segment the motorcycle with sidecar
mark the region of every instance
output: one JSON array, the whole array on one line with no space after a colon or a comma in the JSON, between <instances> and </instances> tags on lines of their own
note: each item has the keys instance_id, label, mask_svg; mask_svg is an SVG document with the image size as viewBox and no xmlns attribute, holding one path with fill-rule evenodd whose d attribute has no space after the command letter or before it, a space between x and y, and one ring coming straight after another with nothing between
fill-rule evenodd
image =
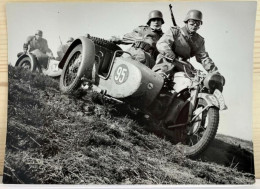
<instances>
[{"instance_id":1,"label":"motorcycle with sidecar","mask_svg":"<svg viewBox=\"0 0 260 189\"><path fill-rule=\"evenodd\" d=\"M130 105L137 108L160 123L158 126L172 134L174 143L180 142L184 145L183 152L186 156L195 157L202 153L209 145L214 138L217 132L219 121L219 111L227 108L223 99L222 91L225 81L223 77L217 73L213 73L205 74L199 70L191 69L191 63L182 61L175 61L183 70L176 72L173 76L171 88L167 86L164 78L144 65L133 59L130 53L124 51L117 45L109 41L88 35L78 38L72 43L61 61L58 67L63 70L60 78L60 90L64 93L73 93L79 88L86 89L90 87L104 96Z\"/></svg>"},{"instance_id":2,"label":"motorcycle with sidecar","mask_svg":"<svg viewBox=\"0 0 260 189\"><path fill-rule=\"evenodd\" d=\"M46 55L41 52L40 50L36 49L30 52L28 52L18 53L18 58L15 64L15 66L22 67L25 69L32 71L32 72L37 71L51 77L59 77L61 74L62 70L58 68L59 61L50 58Z\"/></svg>"}]
</instances>

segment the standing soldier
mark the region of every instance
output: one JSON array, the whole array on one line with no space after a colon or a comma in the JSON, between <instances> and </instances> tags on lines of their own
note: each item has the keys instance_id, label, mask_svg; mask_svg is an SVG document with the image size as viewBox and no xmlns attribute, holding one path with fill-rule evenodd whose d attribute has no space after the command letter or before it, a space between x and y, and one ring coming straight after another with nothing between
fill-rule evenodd
<instances>
[{"instance_id":1,"label":"standing soldier","mask_svg":"<svg viewBox=\"0 0 260 189\"><path fill-rule=\"evenodd\" d=\"M199 35L197 31L202 24L202 13L197 10L190 10L187 15L184 21L185 26L181 28L177 27L171 27L160 39L157 43L157 48L160 54L157 57L156 64L153 68L153 70L158 72L167 74L172 73L174 67L174 60L178 59L186 61L195 55L197 61L202 64L205 70L209 72L217 71L218 70L211 58L209 56L205 49L205 43L204 38Z\"/></svg>"},{"instance_id":2,"label":"standing soldier","mask_svg":"<svg viewBox=\"0 0 260 189\"><path fill-rule=\"evenodd\" d=\"M55 59L59 61L62 59L66 52L69 47L74 40L72 37L69 37L66 43L67 44L62 44L58 47L57 52L58 57Z\"/></svg>"},{"instance_id":3,"label":"standing soldier","mask_svg":"<svg viewBox=\"0 0 260 189\"><path fill-rule=\"evenodd\" d=\"M119 44L133 44L128 51L129 52L130 52L135 59L150 68L151 68L155 65L155 61L158 54L158 52L156 49L156 44L163 34L163 33L161 29L163 23L164 24L163 16L161 12L157 10L152 10L149 14L147 25L143 26L140 26L133 30L133 32L125 34L122 40L118 39L119 38L112 37L112 41L113 41Z\"/></svg>"}]
</instances>

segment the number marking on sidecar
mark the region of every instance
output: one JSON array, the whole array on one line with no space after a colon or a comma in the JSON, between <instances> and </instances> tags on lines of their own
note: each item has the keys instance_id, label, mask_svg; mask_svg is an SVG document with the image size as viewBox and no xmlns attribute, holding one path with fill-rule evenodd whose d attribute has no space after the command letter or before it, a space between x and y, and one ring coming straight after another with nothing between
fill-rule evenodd
<instances>
[{"instance_id":1,"label":"number marking on sidecar","mask_svg":"<svg viewBox=\"0 0 260 189\"><path fill-rule=\"evenodd\" d=\"M114 76L115 83L120 85L121 84L125 82L128 78L129 74L129 70L127 66L123 64L120 65L115 69Z\"/></svg>"}]
</instances>

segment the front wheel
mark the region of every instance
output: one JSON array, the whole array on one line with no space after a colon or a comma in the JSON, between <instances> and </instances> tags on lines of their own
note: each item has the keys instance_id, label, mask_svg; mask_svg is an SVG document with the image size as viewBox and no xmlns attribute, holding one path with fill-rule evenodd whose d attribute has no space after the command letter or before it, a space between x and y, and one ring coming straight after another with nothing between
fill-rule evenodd
<instances>
[{"instance_id":1,"label":"front wheel","mask_svg":"<svg viewBox=\"0 0 260 189\"><path fill-rule=\"evenodd\" d=\"M207 104L205 100L200 98L197 107L193 113L193 117L197 115L198 115L194 121L189 125L187 127L187 132L185 145L184 150L184 154L189 157L196 157L204 151L206 150L209 145L214 139L217 132L219 121L219 109L215 107L208 107L207 109ZM199 113L202 112L203 110L203 113Z\"/></svg>"},{"instance_id":2,"label":"front wheel","mask_svg":"<svg viewBox=\"0 0 260 189\"><path fill-rule=\"evenodd\" d=\"M65 65L64 65L60 79L60 89L63 93L70 94L77 90L80 85L81 81L80 78L77 73L79 69L79 67L82 62L82 44L79 44L71 51L67 59L66 60Z\"/></svg>"}]
</instances>

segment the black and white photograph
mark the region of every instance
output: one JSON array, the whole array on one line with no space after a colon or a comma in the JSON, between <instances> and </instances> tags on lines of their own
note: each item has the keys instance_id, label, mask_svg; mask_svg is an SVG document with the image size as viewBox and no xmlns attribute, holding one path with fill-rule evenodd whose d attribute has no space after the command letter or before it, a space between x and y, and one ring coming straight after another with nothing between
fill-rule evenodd
<instances>
[{"instance_id":1,"label":"black and white photograph","mask_svg":"<svg viewBox=\"0 0 260 189\"><path fill-rule=\"evenodd\" d=\"M3 180L3 184L65 184L88 185L221 185L250 185L255 183L252 122L252 94L254 38L256 11L256 1L240 2L177 2L173 1L157 2L100 2L6 3L8 44L8 111L6 147Z\"/></svg>"}]
</instances>

